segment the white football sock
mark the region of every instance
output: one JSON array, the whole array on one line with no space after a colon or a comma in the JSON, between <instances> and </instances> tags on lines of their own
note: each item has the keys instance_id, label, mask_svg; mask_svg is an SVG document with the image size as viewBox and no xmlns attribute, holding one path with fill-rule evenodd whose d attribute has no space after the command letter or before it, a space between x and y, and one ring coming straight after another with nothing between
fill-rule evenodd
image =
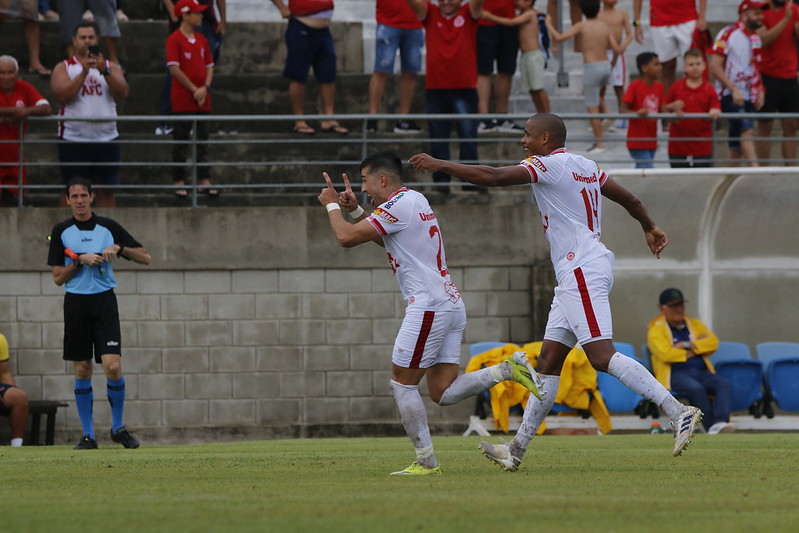
<instances>
[{"instance_id":1,"label":"white football sock","mask_svg":"<svg viewBox=\"0 0 799 533\"><path fill-rule=\"evenodd\" d=\"M500 381L506 380L500 375L497 381L497 372L504 363L461 375L444 391L439 402L439 405L445 406L454 404L464 399L477 395L490 388Z\"/></svg>"},{"instance_id":2,"label":"white football sock","mask_svg":"<svg viewBox=\"0 0 799 533\"><path fill-rule=\"evenodd\" d=\"M434 468L438 466L437 460L434 454L431 436L427 422L426 410L417 385L403 385L391 379L391 385L396 403L399 409L404 428L416 451L418 463L427 468Z\"/></svg>"},{"instance_id":3,"label":"white football sock","mask_svg":"<svg viewBox=\"0 0 799 533\"><path fill-rule=\"evenodd\" d=\"M524 413L521 425L515 436L508 445L512 455L521 458L525 452L530 442L536 433L555 402L558 391L560 380L560 375L552 375L538 374L543 384L542 390L544 394L544 400L539 400L534 395L530 394Z\"/></svg>"},{"instance_id":4,"label":"white football sock","mask_svg":"<svg viewBox=\"0 0 799 533\"><path fill-rule=\"evenodd\" d=\"M10 442L10 446L13 447L21 447L23 444L23 438L12 438Z\"/></svg>"},{"instance_id":5,"label":"white football sock","mask_svg":"<svg viewBox=\"0 0 799 533\"><path fill-rule=\"evenodd\" d=\"M675 399L665 387L642 365L636 361L620 353L616 352L611 358L608 365L608 373L612 375L633 391L662 407L667 416L671 419L675 419L685 410L685 406Z\"/></svg>"}]
</instances>

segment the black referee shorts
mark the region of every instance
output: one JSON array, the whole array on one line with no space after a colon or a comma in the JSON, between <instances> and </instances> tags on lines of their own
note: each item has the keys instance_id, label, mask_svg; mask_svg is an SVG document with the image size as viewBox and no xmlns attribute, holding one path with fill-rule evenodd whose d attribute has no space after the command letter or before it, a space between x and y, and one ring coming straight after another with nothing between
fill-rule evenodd
<instances>
[{"instance_id":1,"label":"black referee shorts","mask_svg":"<svg viewBox=\"0 0 799 533\"><path fill-rule=\"evenodd\" d=\"M117 300L113 289L101 293L87 295L66 293L64 300L64 320L65 326L63 359L71 361L86 361L91 359L93 353L96 363L102 363L101 356L105 354L121 354L121 335Z\"/></svg>"}]
</instances>

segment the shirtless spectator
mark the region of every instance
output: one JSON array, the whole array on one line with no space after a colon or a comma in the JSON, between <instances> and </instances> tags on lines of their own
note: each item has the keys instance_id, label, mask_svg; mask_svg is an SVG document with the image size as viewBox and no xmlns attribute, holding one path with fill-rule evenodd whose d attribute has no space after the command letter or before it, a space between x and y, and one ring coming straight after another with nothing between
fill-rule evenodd
<instances>
[{"instance_id":1,"label":"shirtless spectator","mask_svg":"<svg viewBox=\"0 0 799 533\"><path fill-rule=\"evenodd\" d=\"M615 8L619 0L602 0L603 5L597 17L601 21L606 23L615 39L621 45L617 54L612 51L608 50L608 58L611 62L611 69L610 84L613 88L617 103L617 110L621 110L624 91L628 78L627 66L624 53L631 42L633 37L632 27L627 11ZM600 90L601 113L607 113L611 112L604 98L607 86L603 86ZM626 121L622 119L615 122L610 121L613 127L619 129L626 129Z\"/></svg>"},{"instance_id":2,"label":"shirtless spectator","mask_svg":"<svg viewBox=\"0 0 799 533\"><path fill-rule=\"evenodd\" d=\"M577 35L582 35L584 70L584 94L586 106L590 114L598 114L603 104L600 93L600 89L609 83L611 71L611 63L608 59L608 52L615 55L619 50L619 45L607 24L597 18L600 7L600 0L580 0L580 5L587 19L574 25L567 31L561 34L554 26L550 17L547 18L547 26L554 42L562 42ZM592 156L603 152L607 149L603 139L603 132L600 118L590 120L592 130L596 141L586 152Z\"/></svg>"}]
</instances>

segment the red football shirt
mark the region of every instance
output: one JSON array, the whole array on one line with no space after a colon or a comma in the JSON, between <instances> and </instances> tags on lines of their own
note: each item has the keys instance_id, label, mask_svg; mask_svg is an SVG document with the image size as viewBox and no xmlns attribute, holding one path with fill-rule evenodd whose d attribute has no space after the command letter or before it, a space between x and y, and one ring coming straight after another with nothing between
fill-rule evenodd
<instances>
[{"instance_id":1,"label":"red football shirt","mask_svg":"<svg viewBox=\"0 0 799 533\"><path fill-rule=\"evenodd\" d=\"M483 10L488 11L495 15L512 19L516 17L516 11L514 3L514 0L484 0L483 6ZM479 25L491 26L495 26L498 24L484 19L479 19Z\"/></svg>"},{"instance_id":2,"label":"red football shirt","mask_svg":"<svg viewBox=\"0 0 799 533\"><path fill-rule=\"evenodd\" d=\"M682 119L671 121L669 132L668 154L691 156L701 156L712 155L712 121L700 119ZM683 113L706 113L712 108L720 109L720 104L718 96L715 90L708 82L704 82L695 88L689 87L686 77L672 84L666 99L666 104L679 100L684 102ZM709 139L705 141L694 140L684 141L678 139L685 138L697 138L702 137Z\"/></svg>"},{"instance_id":3,"label":"red football shirt","mask_svg":"<svg viewBox=\"0 0 799 533\"><path fill-rule=\"evenodd\" d=\"M13 90L10 94L0 90L0 107L32 107L48 102L30 83L18 79ZM0 176L11 178L3 181L10 184L16 183L18 174L19 144L15 143L0 143ZM19 124L15 122L0 123L0 141L18 141L19 137ZM26 182L26 169L23 165L23 182ZM11 193L17 193L16 189L11 189Z\"/></svg>"},{"instance_id":4,"label":"red football shirt","mask_svg":"<svg viewBox=\"0 0 799 533\"><path fill-rule=\"evenodd\" d=\"M387 26L403 29L421 29L423 26L421 22L406 0L377 0L376 5L376 19L377 23Z\"/></svg>"},{"instance_id":5,"label":"red football shirt","mask_svg":"<svg viewBox=\"0 0 799 533\"><path fill-rule=\"evenodd\" d=\"M698 19L698 14L696 6L696 0L651 0L650 7L650 26L669 26L676 25Z\"/></svg>"},{"instance_id":6,"label":"red football shirt","mask_svg":"<svg viewBox=\"0 0 799 533\"><path fill-rule=\"evenodd\" d=\"M435 4L428 2L428 10L426 18L423 22L426 30L426 89L475 89L477 85L476 33L478 25L477 19L472 18L468 3L462 5L452 17L444 17Z\"/></svg>"},{"instance_id":7,"label":"red football shirt","mask_svg":"<svg viewBox=\"0 0 799 533\"><path fill-rule=\"evenodd\" d=\"M642 79L637 79L629 85L624 95L623 100L628 106L631 111L636 112L640 109L645 108L651 113L659 113L664 95L664 86L659 82L654 82L652 86L647 85ZM657 148L657 121L653 119L630 119L627 135L627 149L647 149L651 150ZM645 138L648 140L636 140Z\"/></svg>"},{"instance_id":8,"label":"red football shirt","mask_svg":"<svg viewBox=\"0 0 799 533\"><path fill-rule=\"evenodd\" d=\"M198 87L204 86L207 68L213 67L214 63L208 43L204 36L195 31L193 40L189 40L180 30L176 30L168 37L166 45L167 66L178 66L183 73ZM211 97L209 93L202 107L198 105L191 92L172 77L171 96L172 112L186 112L211 111Z\"/></svg>"},{"instance_id":9,"label":"red football shirt","mask_svg":"<svg viewBox=\"0 0 799 533\"><path fill-rule=\"evenodd\" d=\"M793 12L791 19L784 29L770 45L762 49L758 66L760 73L770 77L782 79L797 79L797 68L799 64L794 27L799 21L799 6L790 2L781 9L763 9L763 28L771 28L784 18L786 7L790 7Z\"/></svg>"}]
</instances>

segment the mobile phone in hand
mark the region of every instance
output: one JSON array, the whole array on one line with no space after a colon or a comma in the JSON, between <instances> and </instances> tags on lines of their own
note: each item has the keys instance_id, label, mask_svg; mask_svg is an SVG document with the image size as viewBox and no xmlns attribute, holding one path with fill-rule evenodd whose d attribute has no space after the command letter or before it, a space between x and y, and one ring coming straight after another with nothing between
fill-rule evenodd
<instances>
[{"instance_id":1,"label":"mobile phone in hand","mask_svg":"<svg viewBox=\"0 0 799 533\"><path fill-rule=\"evenodd\" d=\"M99 45L90 45L88 48L88 53L91 55L97 56L101 54Z\"/></svg>"}]
</instances>

